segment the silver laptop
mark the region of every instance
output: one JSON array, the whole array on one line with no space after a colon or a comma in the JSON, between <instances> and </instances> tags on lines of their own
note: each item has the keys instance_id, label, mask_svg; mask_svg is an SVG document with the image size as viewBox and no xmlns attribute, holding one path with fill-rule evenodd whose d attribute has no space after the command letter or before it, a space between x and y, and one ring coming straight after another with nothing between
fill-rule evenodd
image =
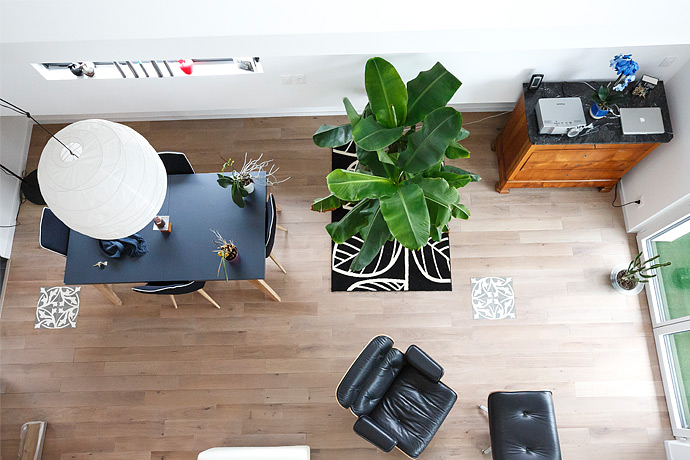
<instances>
[{"instance_id":1,"label":"silver laptop","mask_svg":"<svg viewBox=\"0 0 690 460\"><path fill-rule=\"evenodd\" d=\"M661 111L660 107L651 107L649 108L620 108L622 130L623 134L632 135L657 134L665 133Z\"/></svg>"}]
</instances>

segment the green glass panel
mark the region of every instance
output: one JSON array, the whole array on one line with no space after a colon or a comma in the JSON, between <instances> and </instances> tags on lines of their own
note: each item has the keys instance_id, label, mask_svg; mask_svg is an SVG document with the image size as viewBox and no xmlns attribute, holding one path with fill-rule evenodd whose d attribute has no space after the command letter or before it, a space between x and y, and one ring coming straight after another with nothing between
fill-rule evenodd
<instances>
[{"instance_id":1,"label":"green glass panel","mask_svg":"<svg viewBox=\"0 0 690 460\"><path fill-rule=\"evenodd\" d=\"M688 423L688 419L690 412L688 402L690 398L690 331L670 334L665 337L672 370L673 381L681 415L681 423L683 428L689 428Z\"/></svg>"},{"instance_id":2,"label":"green glass panel","mask_svg":"<svg viewBox=\"0 0 690 460\"><path fill-rule=\"evenodd\" d=\"M664 317L666 321L690 315L690 234L686 234L672 241L653 241L651 246L654 253L660 255L659 263L671 262L671 265L657 270L658 276L656 281L660 295Z\"/></svg>"}]
</instances>

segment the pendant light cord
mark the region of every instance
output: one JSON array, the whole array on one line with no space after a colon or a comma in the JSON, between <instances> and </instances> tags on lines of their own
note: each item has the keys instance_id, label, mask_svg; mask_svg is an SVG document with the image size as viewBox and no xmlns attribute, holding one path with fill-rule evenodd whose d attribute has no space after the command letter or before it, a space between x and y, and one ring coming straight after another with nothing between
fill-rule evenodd
<instances>
[{"instance_id":1,"label":"pendant light cord","mask_svg":"<svg viewBox=\"0 0 690 460\"><path fill-rule=\"evenodd\" d=\"M64 148L68 150L71 155L77 158L79 157L71 149L58 139L39 122L28 112L9 102L1 98L0 97L0 101L5 104L0 104L0 106L8 109L25 116L35 122L39 126L54 139L61 144Z\"/></svg>"}]
</instances>

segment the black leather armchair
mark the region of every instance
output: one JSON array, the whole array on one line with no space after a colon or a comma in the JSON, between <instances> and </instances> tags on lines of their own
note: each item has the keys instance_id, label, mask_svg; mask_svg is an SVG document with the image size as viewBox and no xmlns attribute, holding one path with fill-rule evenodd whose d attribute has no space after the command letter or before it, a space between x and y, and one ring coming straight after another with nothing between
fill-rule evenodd
<instances>
[{"instance_id":1,"label":"black leather armchair","mask_svg":"<svg viewBox=\"0 0 690 460\"><path fill-rule=\"evenodd\" d=\"M414 344L404 354L393 346L393 340L386 336L378 336L371 341L357 358L339 384L337 391L337 398L340 405L351 410L358 418L353 428L356 433L387 453L397 447L410 457L417 458L429 443L455 403L457 396L453 390L440 381L444 369Z\"/></svg>"}]
</instances>

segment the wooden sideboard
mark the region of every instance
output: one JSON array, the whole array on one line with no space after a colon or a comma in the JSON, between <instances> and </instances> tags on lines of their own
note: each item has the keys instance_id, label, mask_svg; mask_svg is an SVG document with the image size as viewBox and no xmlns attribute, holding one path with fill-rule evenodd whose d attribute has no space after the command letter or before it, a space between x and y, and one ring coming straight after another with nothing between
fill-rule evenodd
<instances>
[{"instance_id":1,"label":"wooden sideboard","mask_svg":"<svg viewBox=\"0 0 690 460\"><path fill-rule=\"evenodd\" d=\"M623 175L662 142L667 142L673 137L670 128L670 120L664 119L667 132L663 135L637 136L624 136L620 130L620 123L616 120L594 121L607 129L597 135L583 136L579 139L562 136L539 135L534 112L533 105L528 102L526 111L526 94L524 91L504 128L491 146L497 153L499 176L495 191L508 194L511 188L569 187L600 187L601 192L608 192L616 185ZM528 94L527 97L534 99L535 104L539 94ZM647 139L651 142L639 142Z\"/></svg>"}]
</instances>

